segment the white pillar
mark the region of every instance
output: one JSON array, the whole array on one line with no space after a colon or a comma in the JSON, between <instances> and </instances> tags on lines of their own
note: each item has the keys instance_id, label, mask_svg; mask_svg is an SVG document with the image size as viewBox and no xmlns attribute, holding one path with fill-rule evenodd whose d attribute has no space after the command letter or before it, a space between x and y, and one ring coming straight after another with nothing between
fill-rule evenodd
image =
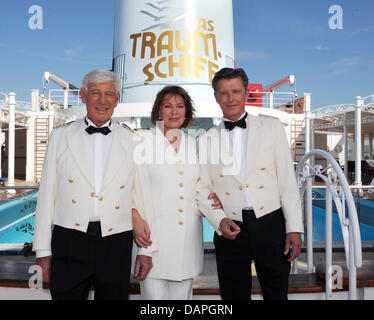
<instances>
[{"instance_id":1,"label":"white pillar","mask_svg":"<svg viewBox=\"0 0 374 320\"><path fill-rule=\"evenodd\" d=\"M40 110L40 105L39 90L31 90L31 101L32 111L36 112Z\"/></svg>"},{"instance_id":2,"label":"white pillar","mask_svg":"<svg viewBox=\"0 0 374 320\"><path fill-rule=\"evenodd\" d=\"M361 186L362 185L361 178L361 110L363 105L363 101L361 97L357 95L356 99L355 110L355 183L353 183L357 186Z\"/></svg>"},{"instance_id":3,"label":"white pillar","mask_svg":"<svg viewBox=\"0 0 374 320\"><path fill-rule=\"evenodd\" d=\"M304 205L307 224L306 245L307 243L307 253L308 273L313 273L313 242L312 219L312 180L309 176L306 181L306 191L304 201ZM304 101L305 123L305 155L310 151L310 121L311 99L311 93L304 93ZM310 162L308 158L307 163Z\"/></svg>"},{"instance_id":4,"label":"white pillar","mask_svg":"<svg viewBox=\"0 0 374 320\"><path fill-rule=\"evenodd\" d=\"M273 92L272 90L269 94L269 108L272 109L273 109Z\"/></svg>"},{"instance_id":5,"label":"white pillar","mask_svg":"<svg viewBox=\"0 0 374 320\"><path fill-rule=\"evenodd\" d=\"M36 115L33 115L29 117L28 122L28 126L26 136L26 181L35 181L35 127Z\"/></svg>"},{"instance_id":6,"label":"white pillar","mask_svg":"<svg viewBox=\"0 0 374 320\"><path fill-rule=\"evenodd\" d=\"M326 228L325 235L325 280L326 296L326 300L332 299L332 195L329 188L327 186L326 190L325 211L325 220Z\"/></svg>"},{"instance_id":7,"label":"white pillar","mask_svg":"<svg viewBox=\"0 0 374 320\"><path fill-rule=\"evenodd\" d=\"M49 110L49 135L50 135L52 130L54 126L54 113L55 113L53 109L51 107Z\"/></svg>"},{"instance_id":8,"label":"white pillar","mask_svg":"<svg viewBox=\"0 0 374 320\"><path fill-rule=\"evenodd\" d=\"M314 119L311 118L310 121L310 150L314 150L315 148L315 142L314 123ZM315 163L315 156L312 156L311 159L311 164L314 165Z\"/></svg>"},{"instance_id":9,"label":"white pillar","mask_svg":"<svg viewBox=\"0 0 374 320\"><path fill-rule=\"evenodd\" d=\"M2 154L1 149L3 144L4 144L6 137L6 136L5 132L4 132L0 130L0 177L2 177L2 170L1 166L2 160ZM0 122L0 126L1 128L1 124Z\"/></svg>"},{"instance_id":10,"label":"white pillar","mask_svg":"<svg viewBox=\"0 0 374 320\"><path fill-rule=\"evenodd\" d=\"M8 141L8 178L7 185L10 186L14 186L15 184L14 178L15 164L15 98L16 94L14 92L10 92L8 96L9 96L9 118Z\"/></svg>"},{"instance_id":11,"label":"white pillar","mask_svg":"<svg viewBox=\"0 0 374 320\"><path fill-rule=\"evenodd\" d=\"M347 117L347 113L345 113L344 116L344 173L347 179L348 179L348 134Z\"/></svg>"},{"instance_id":12,"label":"white pillar","mask_svg":"<svg viewBox=\"0 0 374 320\"><path fill-rule=\"evenodd\" d=\"M361 158L364 159L364 153L365 139L366 134L365 136L365 134L361 134Z\"/></svg>"},{"instance_id":13,"label":"white pillar","mask_svg":"<svg viewBox=\"0 0 374 320\"><path fill-rule=\"evenodd\" d=\"M304 102L305 122L305 154L307 154L310 150L311 152L311 142L310 133L311 121L310 117L311 103L311 93L304 93Z\"/></svg>"},{"instance_id":14,"label":"white pillar","mask_svg":"<svg viewBox=\"0 0 374 320\"><path fill-rule=\"evenodd\" d=\"M68 97L69 93L68 89L65 89L64 92L64 108L68 108Z\"/></svg>"}]
</instances>

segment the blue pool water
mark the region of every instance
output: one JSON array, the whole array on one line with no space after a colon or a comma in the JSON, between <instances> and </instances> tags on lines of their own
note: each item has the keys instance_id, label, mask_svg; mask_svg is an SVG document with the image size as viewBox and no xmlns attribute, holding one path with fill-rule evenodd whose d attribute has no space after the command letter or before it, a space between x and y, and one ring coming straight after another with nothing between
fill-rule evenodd
<instances>
[{"instance_id":1,"label":"blue pool water","mask_svg":"<svg viewBox=\"0 0 374 320\"><path fill-rule=\"evenodd\" d=\"M4 202L0 204L0 244L8 244L32 242L33 240L33 236L34 216L31 215L35 211L37 199L37 193L35 192L26 196L21 196L14 200Z\"/></svg>"},{"instance_id":2,"label":"blue pool water","mask_svg":"<svg viewBox=\"0 0 374 320\"><path fill-rule=\"evenodd\" d=\"M0 204L0 244L12 244L17 243L21 244L33 241L33 236L34 216L31 215L35 211L37 198L37 191L30 196L21 198L16 200L4 202ZM374 201L361 200L361 216L360 214L361 221L360 225L362 241L374 241ZM324 200L313 200L313 240L320 242L325 241L325 221ZM333 241L343 241L338 215L334 212L333 217ZM204 242L213 242L214 230L207 220L203 217L204 237ZM325 196L321 192L320 196Z\"/></svg>"},{"instance_id":3,"label":"blue pool water","mask_svg":"<svg viewBox=\"0 0 374 320\"><path fill-rule=\"evenodd\" d=\"M325 227L325 210L315 205L313 207L313 241L320 242L325 241L325 234L326 236ZM360 222L361 238L362 241L374 241L374 225L364 224L366 223ZM332 223L333 231L332 233L333 241L343 241L339 218L337 213L333 213L332 218ZM214 230L205 217L203 218L204 232L204 242L213 242ZM372 217L374 215L374 209L372 212L370 209ZM362 207L361 210L362 213Z\"/></svg>"},{"instance_id":4,"label":"blue pool water","mask_svg":"<svg viewBox=\"0 0 374 320\"><path fill-rule=\"evenodd\" d=\"M33 240L33 232L34 220L34 216L32 216L0 232L0 244L23 244L27 242L32 244Z\"/></svg>"}]
</instances>

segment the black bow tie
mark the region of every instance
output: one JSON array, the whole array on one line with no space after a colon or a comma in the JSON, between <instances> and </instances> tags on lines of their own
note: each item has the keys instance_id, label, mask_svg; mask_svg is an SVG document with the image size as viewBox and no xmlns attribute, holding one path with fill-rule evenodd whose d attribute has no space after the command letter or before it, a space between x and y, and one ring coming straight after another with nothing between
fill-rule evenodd
<instances>
[{"instance_id":1,"label":"black bow tie","mask_svg":"<svg viewBox=\"0 0 374 320\"><path fill-rule=\"evenodd\" d=\"M235 122L228 121L224 121L225 128L230 131L232 130L237 126L244 129L246 128L246 122L245 120L247 116L247 112L244 117L243 117L239 120Z\"/></svg>"},{"instance_id":2,"label":"black bow tie","mask_svg":"<svg viewBox=\"0 0 374 320\"><path fill-rule=\"evenodd\" d=\"M89 125L85 130L88 134L101 133L104 135L107 135L112 131L108 128L110 127L96 127ZM85 118L85 122L88 126L88 123L86 119Z\"/></svg>"},{"instance_id":3,"label":"black bow tie","mask_svg":"<svg viewBox=\"0 0 374 320\"><path fill-rule=\"evenodd\" d=\"M110 127L98 127L90 126L85 129L88 134L101 133L105 135L109 134L112 131L108 128Z\"/></svg>"}]
</instances>

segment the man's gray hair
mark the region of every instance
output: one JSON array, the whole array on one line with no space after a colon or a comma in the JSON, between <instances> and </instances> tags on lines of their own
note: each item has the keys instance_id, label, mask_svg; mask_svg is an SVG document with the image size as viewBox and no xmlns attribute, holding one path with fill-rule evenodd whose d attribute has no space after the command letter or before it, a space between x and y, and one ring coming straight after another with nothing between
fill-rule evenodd
<instances>
[{"instance_id":1,"label":"man's gray hair","mask_svg":"<svg viewBox=\"0 0 374 320\"><path fill-rule=\"evenodd\" d=\"M111 83L115 84L117 94L121 93L122 86L121 81L118 75L115 73L111 71L102 69L96 69L86 74L82 81L82 89L83 87L86 93L87 91L89 83L90 84Z\"/></svg>"}]
</instances>

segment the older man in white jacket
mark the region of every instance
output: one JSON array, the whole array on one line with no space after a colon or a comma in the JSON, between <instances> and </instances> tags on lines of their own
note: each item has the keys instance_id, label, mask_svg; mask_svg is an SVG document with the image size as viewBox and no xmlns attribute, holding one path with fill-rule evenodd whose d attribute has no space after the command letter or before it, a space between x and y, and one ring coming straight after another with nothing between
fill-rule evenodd
<instances>
[{"instance_id":1,"label":"older man in white jacket","mask_svg":"<svg viewBox=\"0 0 374 320\"><path fill-rule=\"evenodd\" d=\"M95 299L128 299L128 294L131 260L132 238L132 225L131 212L133 201L133 186L140 181L141 172L136 173L136 165L133 159L134 140L133 133L110 119L119 100L120 80L115 73L104 70L94 70L86 75L82 83L81 96L87 108L87 114L84 118L53 130L49 142L43 169L36 212L33 250L36 251L37 262L43 269L43 280L50 283L52 299L86 299L93 283L95 291Z\"/></svg>"}]
</instances>

